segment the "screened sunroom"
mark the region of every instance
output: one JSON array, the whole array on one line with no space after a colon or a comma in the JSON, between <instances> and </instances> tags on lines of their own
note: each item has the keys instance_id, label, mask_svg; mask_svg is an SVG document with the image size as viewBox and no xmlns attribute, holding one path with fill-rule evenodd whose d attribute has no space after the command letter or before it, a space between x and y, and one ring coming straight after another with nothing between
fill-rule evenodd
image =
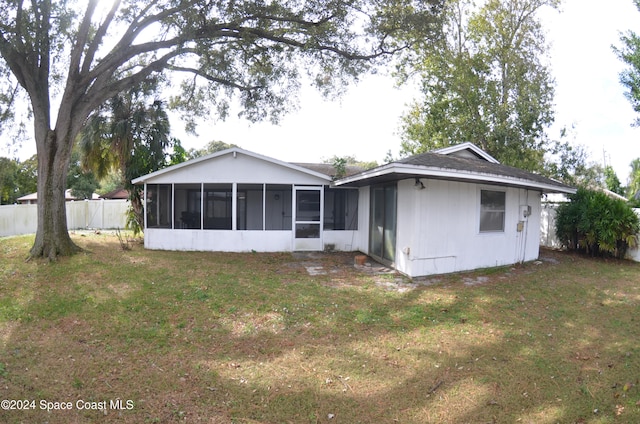
<instances>
[{"instance_id":1,"label":"screened sunroom","mask_svg":"<svg viewBox=\"0 0 640 424\"><path fill-rule=\"evenodd\" d=\"M261 251L318 250L330 249L353 250L356 243L359 217L359 190L352 188L330 188L331 176L296 165L281 162L239 149L232 149L184 163L134 180L138 184L145 184L145 246L149 248L180 250Z\"/></svg>"}]
</instances>

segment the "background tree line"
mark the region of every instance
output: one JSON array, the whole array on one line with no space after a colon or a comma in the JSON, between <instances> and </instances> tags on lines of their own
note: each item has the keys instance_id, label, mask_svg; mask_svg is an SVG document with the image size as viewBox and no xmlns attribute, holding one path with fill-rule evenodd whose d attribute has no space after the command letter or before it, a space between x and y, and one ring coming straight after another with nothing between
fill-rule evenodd
<instances>
[{"instance_id":1,"label":"background tree line","mask_svg":"<svg viewBox=\"0 0 640 424\"><path fill-rule=\"evenodd\" d=\"M76 251L66 231L63 191L70 183L89 187L93 182L84 180L90 170L96 179L117 174L125 185L135 177L206 152L208 148L186 152L170 132L167 108L182 112L190 130L202 116L226 117L234 100L240 105L240 114L251 121L276 120L297 105L292 99L305 75L326 95L340 94L364 72L394 63L399 84L417 76L421 84L421 97L416 99L402 119L402 155L412 154L467 141L474 142L501 162L556 178L573 185L598 185L625 191L612 170L589 163L586 149L575 141L569 129L553 137L548 133L555 118L553 106L554 84L548 58L548 46L538 12L544 8L560 9L560 0L488 0L478 3L468 0L382 0L235 2L116 1L105 6L96 0L89 0L84 9L76 10L63 1L39 0L27 3L0 0L5 12L0 18L0 115L3 130L21 122L18 104L28 103L37 149L38 230L31 255L51 257ZM621 80L638 112L640 40L632 31L623 37L619 57L631 66ZM3 161L2 178L15 186L3 183L2 200L15 199L19 162ZM633 164L627 194L638 191L640 161ZM358 162L355 157L332 158L335 164ZM133 199L134 216L141 217L141 199Z\"/></svg>"}]
</instances>

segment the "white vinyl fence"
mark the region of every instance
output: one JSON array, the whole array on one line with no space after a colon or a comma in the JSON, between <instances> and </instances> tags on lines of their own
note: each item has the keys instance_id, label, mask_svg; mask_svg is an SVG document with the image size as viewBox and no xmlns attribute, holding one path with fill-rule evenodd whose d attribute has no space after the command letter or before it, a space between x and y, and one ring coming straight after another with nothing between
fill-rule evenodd
<instances>
[{"instance_id":1,"label":"white vinyl fence","mask_svg":"<svg viewBox=\"0 0 640 424\"><path fill-rule=\"evenodd\" d=\"M126 223L126 213L128 206L128 200L87 200L66 202L67 224L69 230L90 229L109 229L124 228ZM16 205L0 205L0 237L6 236L35 233L37 229L37 205Z\"/></svg>"},{"instance_id":2,"label":"white vinyl fence","mask_svg":"<svg viewBox=\"0 0 640 424\"><path fill-rule=\"evenodd\" d=\"M557 204L553 203L543 203L541 211L540 230L540 245L551 248L560 248L562 247L555 233L555 221ZM640 262L640 248L632 248L627 251L627 258L636 261ZM640 209L634 209L635 213L640 216ZM637 235L639 242L640 240L640 234Z\"/></svg>"}]
</instances>

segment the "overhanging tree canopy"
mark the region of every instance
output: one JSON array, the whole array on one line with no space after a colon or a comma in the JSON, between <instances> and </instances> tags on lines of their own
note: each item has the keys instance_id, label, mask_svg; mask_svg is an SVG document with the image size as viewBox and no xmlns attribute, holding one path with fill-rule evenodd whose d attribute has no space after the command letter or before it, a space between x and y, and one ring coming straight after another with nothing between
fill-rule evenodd
<instances>
[{"instance_id":1,"label":"overhanging tree canopy","mask_svg":"<svg viewBox=\"0 0 640 424\"><path fill-rule=\"evenodd\" d=\"M512 1L488 0L477 4L468 0L445 0L444 37L421 52L421 58L410 70L421 74L423 98L417 100L403 119L403 153L413 154L468 141L475 143L503 163L534 171L542 171L544 155L550 149L545 130L553 121L553 81L545 61L547 49L543 29L537 14L541 8L557 8L560 0L532 0Z\"/></svg>"},{"instance_id":2,"label":"overhanging tree canopy","mask_svg":"<svg viewBox=\"0 0 640 424\"><path fill-rule=\"evenodd\" d=\"M10 119L18 94L26 92L32 113L38 158L38 229L31 255L53 258L60 254L71 254L77 249L68 236L63 195L72 145L90 113L116 94L167 71L184 75L180 93L174 96L173 105L195 117L211 113L209 105L223 118L228 112L230 99L237 94L245 117L251 120L276 119L294 103L289 99L298 87L304 69L318 87L326 92L342 88L366 69L370 61L403 50L414 39L426 41L434 34L442 0L276 0L272 1L212 0L187 0L115 1L106 3L95 0L89 2L37 0L31 2L0 0L3 12L0 18L0 75L6 80L0 91L2 119Z\"/></svg>"}]
</instances>

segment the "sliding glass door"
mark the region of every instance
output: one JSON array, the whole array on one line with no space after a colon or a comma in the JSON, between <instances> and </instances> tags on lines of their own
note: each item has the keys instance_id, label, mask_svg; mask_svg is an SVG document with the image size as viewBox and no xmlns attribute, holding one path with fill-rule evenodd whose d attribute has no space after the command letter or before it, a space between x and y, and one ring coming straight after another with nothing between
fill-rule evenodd
<instances>
[{"instance_id":1,"label":"sliding glass door","mask_svg":"<svg viewBox=\"0 0 640 424\"><path fill-rule=\"evenodd\" d=\"M397 186L395 182L393 183L371 187L370 220L369 254L379 259L391 263L395 262L396 236L397 204Z\"/></svg>"}]
</instances>

